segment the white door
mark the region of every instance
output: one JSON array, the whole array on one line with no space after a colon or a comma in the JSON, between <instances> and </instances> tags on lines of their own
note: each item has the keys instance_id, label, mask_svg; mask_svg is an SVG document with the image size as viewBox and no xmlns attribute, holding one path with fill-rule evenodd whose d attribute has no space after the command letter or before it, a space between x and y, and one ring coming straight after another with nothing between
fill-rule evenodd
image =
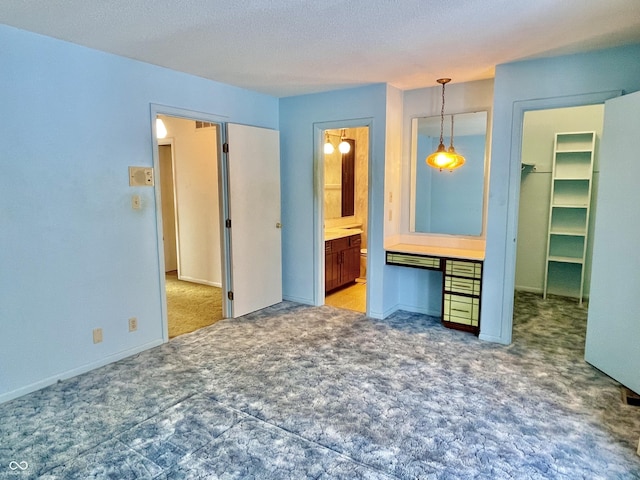
<instances>
[{"instance_id":1,"label":"white door","mask_svg":"<svg viewBox=\"0 0 640 480\"><path fill-rule=\"evenodd\" d=\"M585 354L585 360L633 391L640 393L640 190L638 184L640 177L640 92L605 101L604 128L600 148L600 173L594 237L594 244Z\"/></svg>"},{"instance_id":2,"label":"white door","mask_svg":"<svg viewBox=\"0 0 640 480\"><path fill-rule=\"evenodd\" d=\"M227 124L229 196L229 205L231 224L231 273L233 297L233 317L238 317L282 301L282 283L280 209L280 160L278 131L234 124Z\"/></svg>"}]
</instances>

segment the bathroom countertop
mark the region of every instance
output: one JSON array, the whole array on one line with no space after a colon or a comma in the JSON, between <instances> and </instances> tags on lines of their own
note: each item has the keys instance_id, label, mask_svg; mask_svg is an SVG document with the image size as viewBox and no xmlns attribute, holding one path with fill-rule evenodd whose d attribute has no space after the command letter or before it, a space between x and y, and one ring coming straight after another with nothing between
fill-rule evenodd
<instances>
[{"instance_id":1,"label":"bathroom countertop","mask_svg":"<svg viewBox=\"0 0 640 480\"><path fill-rule=\"evenodd\" d=\"M363 233L362 229L358 228L331 228L329 229L325 229L324 236L324 240L327 241L333 240L338 238L342 238Z\"/></svg>"}]
</instances>

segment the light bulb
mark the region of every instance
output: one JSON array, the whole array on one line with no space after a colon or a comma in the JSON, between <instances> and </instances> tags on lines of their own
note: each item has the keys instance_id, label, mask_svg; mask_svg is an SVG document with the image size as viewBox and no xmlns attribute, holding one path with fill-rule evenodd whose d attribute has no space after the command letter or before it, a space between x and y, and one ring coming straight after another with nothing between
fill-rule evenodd
<instances>
[{"instance_id":1,"label":"light bulb","mask_svg":"<svg viewBox=\"0 0 640 480\"><path fill-rule=\"evenodd\" d=\"M334 152L334 148L332 144L327 140L327 141L324 145L324 153L327 154L331 154Z\"/></svg>"},{"instance_id":2,"label":"light bulb","mask_svg":"<svg viewBox=\"0 0 640 480\"><path fill-rule=\"evenodd\" d=\"M349 153L351 147L349 143L343 139L339 145L339 151L344 154Z\"/></svg>"},{"instance_id":3,"label":"light bulb","mask_svg":"<svg viewBox=\"0 0 640 480\"><path fill-rule=\"evenodd\" d=\"M162 119L158 118L156 120L156 135L158 139L162 139L166 137L167 135L167 130Z\"/></svg>"}]
</instances>

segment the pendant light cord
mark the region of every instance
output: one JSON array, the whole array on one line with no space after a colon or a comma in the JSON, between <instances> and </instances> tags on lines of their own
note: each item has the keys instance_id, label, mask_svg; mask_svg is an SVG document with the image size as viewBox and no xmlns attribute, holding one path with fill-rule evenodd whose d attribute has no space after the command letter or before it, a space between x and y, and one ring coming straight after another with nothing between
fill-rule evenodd
<instances>
[{"instance_id":1,"label":"pendant light cord","mask_svg":"<svg viewBox=\"0 0 640 480\"><path fill-rule=\"evenodd\" d=\"M454 133L453 135L454 129L454 116L452 113L451 118L451 131L450 144L450 148L453 148L453 143Z\"/></svg>"},{"instance_id":2,"label":"pendant light cord","mask_svg":"<svg viewBox=\"0 0 640 480\"><path fill-rule=\"evenodd\" d=\"M441 123L440 140L440 144L443 144L443 127L444 117L445 97L445 84L447 83L442 83L442 96L441 117Z\"/></svg>"}]
</instances>

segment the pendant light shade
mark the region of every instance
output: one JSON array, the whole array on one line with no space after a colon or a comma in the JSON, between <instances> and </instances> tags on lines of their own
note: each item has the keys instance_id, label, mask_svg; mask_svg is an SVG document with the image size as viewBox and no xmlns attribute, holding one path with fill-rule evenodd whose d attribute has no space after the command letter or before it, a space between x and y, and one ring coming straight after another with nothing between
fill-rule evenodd
<instances>
[{"instance_id":1,"label":"pendant light shade","mask_svg":"<svg viewBox=\"0 0 640 480\"><path fill-rule=\"evenodd\" d=\"M438 147L435 152L430 155L426 158L426 163L430 166L439 170L446 169L451 170L461 167L465 162L464 157L456 152L453 143L453 125L454 119L452 114L451 121L451 128L450 145L448 149L445 148L443 137L444 111L445 99L445 85L452 80L449 78L441 78L436 81L442 85L441 129L440 130L440 139Z\"/></svg>"},{"instance_id":2,"label":"pendant light shade","mask_svg":"<svg viewBox=\"0 0 640 480\"><path fill-rule=\"evenodd\" d=\"M167 130L165 125L162 119L158 118L156 120L156 136L158 139L162 139L166 137L167 135Z\"/></svg>"},{"instance_id":3,"label":"pendant light shade","mask_svg":"<svg viewBox=\"0 0 640 480\"><path fill-rule=\"evenodd\" d=\"M343 128L341 135L341 141L338 148L340 152L344 154L349 153L351 147L349 143L345 140L345 131Z\"/></svg>"},{"instance_id":4,"label":"pendant light shade","mask_svg":"<svg viewBox=\"0 0 640 480\"><path fill-rule=\"evenodd\" d=\"M330 141L328 132L325 132L325 136L324 151L325 154L332 154L334 151L334 146L332 145Z\"/></svg>"}]
</instances>

